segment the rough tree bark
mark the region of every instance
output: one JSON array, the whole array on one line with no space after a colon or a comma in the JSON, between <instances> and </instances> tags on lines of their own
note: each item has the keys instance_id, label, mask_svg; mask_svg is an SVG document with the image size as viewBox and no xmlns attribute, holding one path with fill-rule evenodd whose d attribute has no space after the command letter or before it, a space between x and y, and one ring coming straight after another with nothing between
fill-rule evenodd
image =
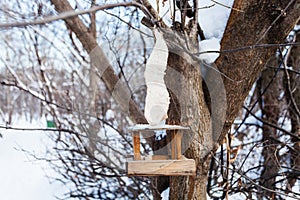
<instances>
[{"instance_id":1,"label":"rough tree bark","mask_svg":"<svg viewBox=\"0 0 300 200\"><path fill-rule=\"evenodd\" d=\"M228 53L222 53L216 62L217 68L231 79L223 77L227 99L226 123L221 134L214 131L210 118L207 105L204 100L204 95L201 84L200 70L189 65L180 60L180 56L170 55L170 59L176 59L169 64L176 63L181 65L179 70L186 79L184 84L182 82L182 91L186 92L180 97L191 97L182 99L183 105L191 105L181 110L181 121L182 125L190 125L195 137L189 149L186 153L187 156L195 159L197 164L197 173L196 177L184 177L172 178L171 185L171 199L206 199L206 184L209 158L211 152L215 151L231 126L249 91L270 56L275 53L276 47L272 48L247 48L243 50L235 51ZM270 43L275 44L283 42L288 33L292 30L300 15L300 0L283 0L279 2L276 0L235 0L233 7L237 9L232 11L221 44L221 51L239 48L251 45L264 44ZM113 91L118 79L98 44L78 17L73 17L65 20L71 30L75 33L85 49L89 54L97 48L97 56L101 57L100 69L105 69L102 75L102 79L106 85L109 91ZM131 99L128 99L129 105L129 111L137 123L144 123L145 121L143 116ZM51 0L58 12L64 12L72 9L67 0ZM121 95L116 97L117 103L124 104L124 100L121 98L124 91L119 91ZM193 32L196 26L196 20L188 29ZM195 41L195 34L190 34L190 40Z\"/></svg>"}]
</instances>

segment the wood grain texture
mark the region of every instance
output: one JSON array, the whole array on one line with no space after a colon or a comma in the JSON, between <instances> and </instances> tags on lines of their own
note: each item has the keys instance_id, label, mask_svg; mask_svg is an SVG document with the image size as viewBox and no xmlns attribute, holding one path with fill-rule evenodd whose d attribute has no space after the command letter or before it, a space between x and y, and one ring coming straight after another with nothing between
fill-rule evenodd
<instances>
[{"instance_id":1,"label":"wood grain texture","mask_svg":"<svg viewBox=\"0 0 300 200\"><path fill-rule=\"evenodd\" d=\"M127 164L127 173L130 177L130 175L139 176L194 176L196 171L195 161L191 159L183 159L181 160L158 160L136 161L128 161Z\"/></svg>"},{"instance_id":2,"label":"wood grain texture","mask_svg":"<svg viewBox=\"0 0 300 200\"><path fill-rule=\"evenodd\" d=\"M134 158L136 160L141 160L140 147L140 133L138 132L134 132L133 135L133 142Z\"/></svg>"}]
</instances>

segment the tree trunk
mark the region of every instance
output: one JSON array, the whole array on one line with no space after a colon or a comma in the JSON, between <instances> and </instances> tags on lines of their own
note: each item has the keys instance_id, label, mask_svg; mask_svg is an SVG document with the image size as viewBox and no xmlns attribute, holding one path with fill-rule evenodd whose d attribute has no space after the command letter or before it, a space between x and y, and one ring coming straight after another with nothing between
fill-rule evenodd
<instances>
[{"instance_id":1,"label":"tree trunk","mask_svg":"<svg viewBox=\"0 0 300 200\"><path fill-rule=\"evenodd\" d=\"M170 88L179 99L179 104L177 107L180 111L180 119L177 119L181 125L191 127L191 133L184 133L184 147L189 147L185 153L186 157L194 159L196 162L196 177L171 177L170 182L170 199L206 199L206 186L208 167L206 156L212 147L213 141L211 131L211 123L209 111L205 103L203 94L200 70L199 65L195 65L188 63L181 57L174 54L170 54L169 59L169 64L172 69L177 69L178 74L170 69L167 75L167 80L172 83ZM181 65L181 69L177 68Z\"/></svg>"}]
</instances>

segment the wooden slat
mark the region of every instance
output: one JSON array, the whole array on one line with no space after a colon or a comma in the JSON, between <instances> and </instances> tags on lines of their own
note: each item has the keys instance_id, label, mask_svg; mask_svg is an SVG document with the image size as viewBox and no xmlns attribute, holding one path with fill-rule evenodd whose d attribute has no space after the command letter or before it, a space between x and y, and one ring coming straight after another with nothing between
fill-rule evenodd
<instances>
[{"instance_id":1,"label":"wooden slat","mask_svg":"<svg viewBox=\"0 0 300 200\"><path fill-rule=\"evenodd\" d=\"M195 161L191 159L183 159L179 160L164 160L134 161L128 161L127 164L127 174L133 176L194 176L196 172L196 170Z\"/></svg>"},{"instance_id":2,"label":"wooden slat","mask_svg":"<svg viewBox=\"0 0 300 200\"><path fill-rule=\"evenodd\" d=\"M148 124L138 124L134 126L127 128L131 131L145 131L154 130L152 131L159 130L189 130L190 128L191 127L187 127L176 125L158 125L152 126Z\"/></svg>"},{"instance_id":3,"label":"wooden slat","mask_svg":"<svg viewBox=\"0 0 300 200\"><path fill-rule=\"evenodd\" d=\"M134 160L141 160L140 147L140 136L139 132L134 132L133 135L133 144L134 156Z\"/></svg>"},{"instance_id":4,"label":"wooden slat","mask_svg":"<svg viewBox=\"0 0 300 200\"><path fill-rule=\"evenodd\" d=\"M168 155L152 155L151 158L152 156L152 160L166 160L170 159Z\"/></svg>"}]
</instances>

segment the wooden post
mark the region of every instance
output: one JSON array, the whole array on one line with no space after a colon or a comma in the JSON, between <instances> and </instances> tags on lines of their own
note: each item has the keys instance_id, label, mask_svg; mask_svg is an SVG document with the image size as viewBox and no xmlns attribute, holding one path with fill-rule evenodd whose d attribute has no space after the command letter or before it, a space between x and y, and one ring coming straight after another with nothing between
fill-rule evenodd
<instances>
[{"instance_id":1,"label":"wooden post","mask_svg":"<svg viewBox=\"0 0 300 200\"><path fill-rule=\"evenodd\" d=\"M181 148L182 134L181 132L177 132L175 137L176 147L176 159L180 159L181 157Z\"/></svg>"},{"instance_id":2,"label":"wooden post","mask_svg":"<svg viewBox=\"0 0 300 200\"><path fill-rule=\"evenodd\" d=\"M177 155L176 157L176 146L177 142L175 142L176 138L176 130L172 130L171 137L172 135L171 140L171 158L172 160L176 159Z\"/></svg>"},{"instance_id":3,"label":"wooden post","mask_svg":"<svg viewBox=\"0 0 300 200\"><path fill-rule=\"evenodd\" d=\"M140 149L140 133L138 132L133 132L133 144L134 156L134 160L141 160Z\"/></svg>"},{"instance_id":4,"label":"wooden post","mask_svg":"<svg viewBox=\"0 0 300 200\"><path fill-rule=\"evenodd\" d=\"M172 133L172 137L171 150L171 154L172 152L171 156L173 160L176 159L180 159L181 155L181 144L182 136L181 132L177 131L178 130L173 130Z\"/></svg>"}]
</instances>

